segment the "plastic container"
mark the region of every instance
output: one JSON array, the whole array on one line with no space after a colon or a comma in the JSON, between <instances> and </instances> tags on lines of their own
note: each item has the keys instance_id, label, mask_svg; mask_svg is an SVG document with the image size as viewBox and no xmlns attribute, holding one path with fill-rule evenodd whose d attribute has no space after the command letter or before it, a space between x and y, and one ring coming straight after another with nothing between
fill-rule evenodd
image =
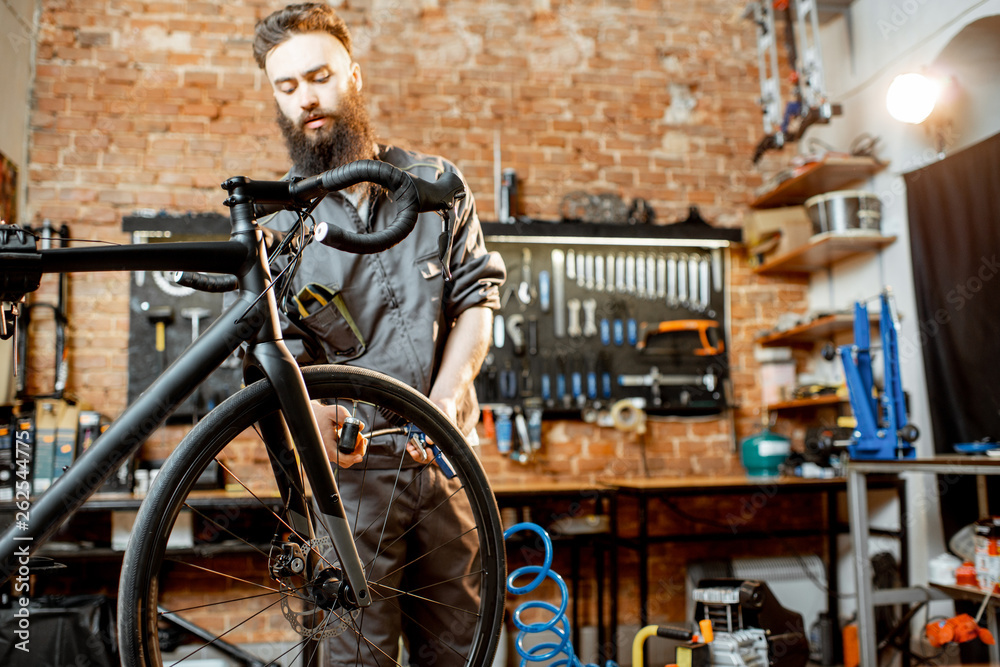
<instances>
[{"instance_id":1,"label":"plastic container","mask_svg":"<svg viewBox=\"0 0 1000 667\"><path fill-rule=\"evenodd\" d=\"M760 432L743 440L741 444L741 461L749 477L774 477L778 475L780 464L787 458L791 451L791 444L790 440L778 434L771 432L767 427Z\"/></svg>"},{"instance_id":2,"label":"plastic container","mask_svg":"<svg viewBox=\"0 0 1000 667\"><path fill-rule=\"evenodd\" d=\"M1000 588L997 584L1000 580L1000 517L992 517L975 522L974 527L975 565L978 586L985 591L1000 592Z\"/></svg>"}]
</instances>

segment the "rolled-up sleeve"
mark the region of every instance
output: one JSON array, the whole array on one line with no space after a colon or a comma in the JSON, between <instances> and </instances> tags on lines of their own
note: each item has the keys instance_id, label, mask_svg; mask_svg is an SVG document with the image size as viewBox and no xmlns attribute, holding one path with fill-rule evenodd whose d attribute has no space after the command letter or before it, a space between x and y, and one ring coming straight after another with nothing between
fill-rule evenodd
<instances>
[{"instance_id":1,"label":"rolled-up sleeve","mask_svg":"<svg viewBox=\"0 0 1000 667\"><path fill-rule=\"evenodd\" d=\"M445 307L446 318L452 320L471 307L484 306L497 311L500 307L500 289L506 278L505 264L499 253L487 250L471 191L458 208L453 236L453 246L451 262L452 279Z\"/></svg>"}]
</instances>

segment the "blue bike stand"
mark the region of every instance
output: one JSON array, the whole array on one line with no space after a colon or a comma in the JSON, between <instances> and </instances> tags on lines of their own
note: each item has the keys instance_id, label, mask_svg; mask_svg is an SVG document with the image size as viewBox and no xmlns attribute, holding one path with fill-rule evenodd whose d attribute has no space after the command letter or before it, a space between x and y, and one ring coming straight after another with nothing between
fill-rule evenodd
<instances>
[{"instance_id":1,"label":"blue bike stand","mask_svg":"<svg viewBox=\"0 0 1000 667\"><path fill-rule=\"evenodd\" d=\"M871 361L870 338L870 323L866 303L856 302L854 313L854 344L839 346L839 355L842 361L852 410L857 422L848 451L851 459L891 459L915 457L915 449L911 444L918 436L917 428L907 423L906 407L900 376L898 352L898 332L888 292L884 290L880 296L880 334L884 363L884 387L880 393L875 389Z\"/></svg>"}]
</instances>

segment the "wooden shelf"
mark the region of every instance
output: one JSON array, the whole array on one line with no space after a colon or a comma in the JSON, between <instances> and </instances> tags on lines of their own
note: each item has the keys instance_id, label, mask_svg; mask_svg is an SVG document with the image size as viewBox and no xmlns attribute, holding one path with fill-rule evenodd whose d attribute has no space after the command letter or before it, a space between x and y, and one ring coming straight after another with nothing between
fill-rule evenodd
<instances>
[{"instance_id":1,"label":"wooden shelf","mask_svg":"<svg viewBox=\"0 0 1000 667\"><path fill-rule=\"evenodd\" d=\"M879 250L895 241L896 236L885 236L878 232L860 232L842 233L826 232L813 236L807 244L774 258L755 268L754 272L758 274L783 273L808 273L827 268L832 264L857 254Z\"/></svg>"},{"instance_id":2,"label":"wooden shelf","mask_svg":"<svg viewBox=\"0 0 1000 667\"><path fill-rule=\"evenodd\" d=\"M831 155L820 161L804 165L793 170L791 176L754 200L750 205L754 208L769 208L802 204L809 198L818 194L843 189L884 169L886 164L869 157Z\"/></svg>"},{"instance_id":3,"label":"wooden shelf","mask_svg":"<svg viewBox=\"0 0 1000 667\"><path fill-rule=\"evenodd\" d=\"M837 313L818 318L784 331L772 333L759 337L756 342L764 347L780 347L799 344L806 344L810 345L829 339L835 334L853 330L853 316L849 314L841 314Z\"/></svg>"},{"instance_id":4,"label":"wooden shelf","mask_svg":"<svg viewBox=\"0 0 1000 667\"><path fill-rule=\"evenodd\" d=\"M797 399L775 403L767 406L767 411L774 411L796 409L803 409L837 405L848 402L846 399L834 394L811 398Z\"/></svg>"}]
</instances>

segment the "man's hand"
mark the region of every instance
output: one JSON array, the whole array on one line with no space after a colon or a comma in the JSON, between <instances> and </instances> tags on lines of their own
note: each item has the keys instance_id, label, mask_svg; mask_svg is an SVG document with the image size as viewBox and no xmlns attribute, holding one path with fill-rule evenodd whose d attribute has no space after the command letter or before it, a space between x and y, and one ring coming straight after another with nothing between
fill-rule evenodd
<instances>
[{"instance_id":1,"label":"man's hand","mask_svg":"<svg viewBox=\"0 0 1000 667\"><path fill-rule=\"evenodd\" d=\"M364 429L364 425L356 438L354 451L349 454L343 454L337 449L340 438L340 426L346 418L351 416L348 410L341 405L329 406L313 401L312 406L329 459L336 465L343 468L348 468L363 460L367 449L368 440L362 433Z\"/></svg>"}]
</instances>

